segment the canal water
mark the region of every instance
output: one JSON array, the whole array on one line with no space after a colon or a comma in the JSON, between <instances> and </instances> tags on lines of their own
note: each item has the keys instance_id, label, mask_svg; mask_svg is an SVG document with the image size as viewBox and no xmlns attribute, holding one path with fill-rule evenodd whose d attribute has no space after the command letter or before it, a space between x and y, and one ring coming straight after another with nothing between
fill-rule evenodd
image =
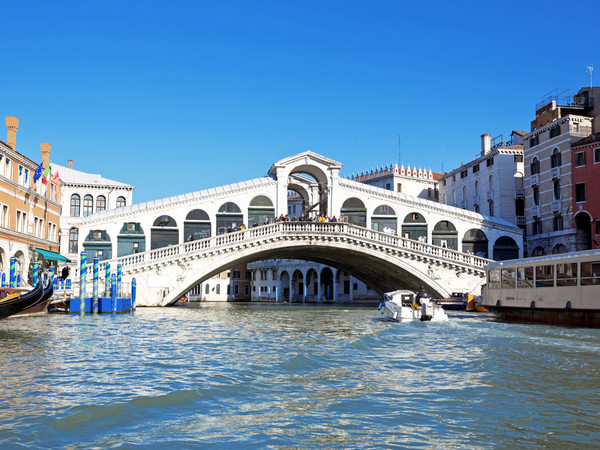
<instances>
[{"instance_id":1,"label":"canal water","mask_svg":"<svg viewBox=\"0 0 600 450\"><path fill-rule=\"evenodd\" d=\"M110 448L329 448L508 448L521 447L577 448L600 446L600 330L496 322L490 314L452 312L448 323L391 323L383 320L376 307L311 306L280 304L203 304L195 307L141 308L133 315L85 317L60 315L32 318L15 318L0 321L0 448Z\"/></svg>"}]
</instances>

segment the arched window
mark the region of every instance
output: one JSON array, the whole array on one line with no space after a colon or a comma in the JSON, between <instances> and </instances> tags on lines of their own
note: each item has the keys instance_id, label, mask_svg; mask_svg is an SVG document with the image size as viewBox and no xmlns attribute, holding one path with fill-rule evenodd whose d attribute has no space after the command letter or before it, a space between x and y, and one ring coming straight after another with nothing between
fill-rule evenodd
<instances>
[{"instance_id":1,"label":"arched window","mask_svg":"<svg viewBox=\"0 0 600 450\"><path fill-rule=\"evenodd\" d=\"M491 192L493 192L493 177L491 174L489 177L489 189L487 189Z\"/></svg>"},{"instance_id":2,"label":"arched window","mask_svg":"<svg viewBox=\"0 0 600 450\"><path fill-rule=\"evenodd\" d=\"M478 188L478 180L476 180L475 183L474 188L475 186L475 196L478 196L479 195Z\"/></svg>"},{"instance_id":3,"label":"arched window","mask_svg":"<svg viewBox=\"0 0 600 450\"><path fill-rule=\"evenodd\" d=\"M554 183L554 199L556 200L560 200L561 198L561 189L560 182L559 180L555 180Z\"/></svg>"},{"instance_id":4,"label":"arched window","mask_svg":"<svg viewBox=\"0 0 600 450\"><path fill-rule=\"evenodd\" d=\"M126 205L126 201L124 197L122 196L117 197L116 206L117 208L121 207L125 207Z\"/></svg>"},{"instance_id":5,"label":"arched window","mask_svg":"<svg viewBox=\"0 0 600 450\"><path fill-rule=\"evenodd\" d=\"M88 194L89 195L85 195L83 203L83 217L87 217L93 214L93 198L92 196Z\"/></svg>"},{"instance_id":6,"label":"arched window","mask_svg":"<svg viewBox=\"0 0 600 450\"><path fill-rule=\"evenodd\" d=\"M539 204L539 188L536 186L534 186L533 189L533 201L535 206L538 206Z\"/></svg>"},{"instance_id":7,"label":"arched window","mask_svg":"<svg viewBox=\"0 0 600 450\"><path fill-rule=\"evenodd\" d=\"M71 217L78 217L80 216L80 212L81 200L79 195L74 193L71 197L70 209L70 213Z\"/></svg>"},{"instance_id":8,"label":"arched window","mask_svg":"<svg viewBox=\"0 0 600 450\"><path fill-rule=\"evenodd\" d=\"M97 212L106 210L106 200L105 196L101 195L97 197L96 204L96 210Z\"/></svg>"},{"instance_id":9,"label":"arched window","mask_svg":"<svg viewBox=\"0 0 600 450\"><path fill-rule=\"evenodd\" d=\"M494 216L494 204L493 200L490 199L489 202L489 214L490 216Z\"/></svg>"},{"instance_id":10,"label":"arched window","mask_svg":"<svg viewBox=\"0 0 600 450\"><path fill-rule=\"evenodd\" d=\"M534 157L530 166L531 172L532 175L541 173L540 172L540 163L537 157Z\"/></svg>"},{"instance_id":11,"label":"arched window","mask_svg":"<svg viewBox=\"0 0 600 450\"><path fill-rule=\"evenodd\" d=\"M71 228L69 231L69 253L78 253L78 229L76 228Z\"/></svg>"},{"instance_id":12,"label":"arched window","mask_svg":"<svg viewBox=\"0 0 600 450\"><path fill-rule=\"evenodd\" d=\"M467 200L466 187L467 186L463 186L462 191L463 202ZM466 206L465 204L464 206Z\"/></svg>"},{"instance_id":13,"label":"arched window","mask_svg":"<svg viewBox=\"0 0 600 450\"><path fill-rule=\"evenodd\" d=\"M553 151L551 158L551 166L552 168L561 166L562 163L561 154L557 147Z\"/></svg>"}]
</instances>

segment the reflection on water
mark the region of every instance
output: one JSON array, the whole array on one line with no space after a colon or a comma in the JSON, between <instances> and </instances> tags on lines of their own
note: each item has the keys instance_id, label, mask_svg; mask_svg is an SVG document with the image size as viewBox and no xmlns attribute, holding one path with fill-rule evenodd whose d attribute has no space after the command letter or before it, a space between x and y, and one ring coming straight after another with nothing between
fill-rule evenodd
<instances>
[{"instance_id":1,"label":"reflection on water","mask_svg":"<svg viewBox=\"0 0 600 450\"><path fill-rule=\"evenodd\" d=\"M133 315L87 317L65 316L9 319L0 322L0 444L5 446L61 447L156 446L183 447L194 446L299 448L424 446L480 448L526 446L583 446L596 444L600 431L598 390L600 338L599 330L500 323L488 315L452 312L448 323L392 323L382 320L376 308L353 308L297 305L205 304L192 307L141 309Z\"/></svg>"}]
</instances>

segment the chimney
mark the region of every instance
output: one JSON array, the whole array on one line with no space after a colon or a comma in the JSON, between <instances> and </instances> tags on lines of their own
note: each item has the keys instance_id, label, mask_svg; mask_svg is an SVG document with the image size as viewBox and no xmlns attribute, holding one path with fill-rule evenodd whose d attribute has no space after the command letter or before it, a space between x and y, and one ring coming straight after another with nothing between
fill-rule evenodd
<instances>
[{"instance_id":1,"label":"chimney","mask_svg":"<svg viewBox=\"0 0 600 450\"><path fill-rule=\"evenodd\" d=\"M19 122L19 120L15 117L5 116L7 131L7 144L11 149L15 150L16 144L16 134Z\"/></svg>"},{"instance_id":2,"label":"chimney","mask_svg":"<svg viewBox=\"0 0 600 450\"><path fill-rule=\"evenodd\" d=\"M40 144L42 156L43 167L46 167L49 163L49 158L51 149L51 145L48 143L42 143Z\"/></svg>"},{"instance_id":3,"label":"chimney","mask_svg":"<svg viewBox=\"0 0 600 450\"><path fill-rule=\"evenodd\" d=\"M73 160L68 160L68 168L71 169L72 169L73 164Z\"/></svg>"},{"instance_id":4,"label":"chimney","mask_svg":"<svg viewBox=\"0 0 600 450\"><path fill-rule=\"evenodd\" d=\"M488 154L491 150L491 138L490 134L486 133L486 134L481 135L481 156Z\"/></svg>"}]
</instances>

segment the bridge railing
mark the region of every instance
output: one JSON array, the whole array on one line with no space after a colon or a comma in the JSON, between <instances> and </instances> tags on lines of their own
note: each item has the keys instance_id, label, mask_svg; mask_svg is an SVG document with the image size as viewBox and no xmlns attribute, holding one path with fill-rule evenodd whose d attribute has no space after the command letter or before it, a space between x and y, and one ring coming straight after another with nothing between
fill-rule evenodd
<instances>
[{"instance_id":1,"label":"bridge railing","mask_svg":"<svg viewBox=\"0 0 600 450\"><path fill-rule=\"evenodd\" d=\"M351 236L367 242L406 249L411 252L427 256L436 257L447 262L457 263L484 269L491 260L478 256L391 234L377 231L344 222L279 222L260 226L189 242L121 257L114 260L100 262L100 270L102 274L107 263L112 265L120 264L124 267L130 267L156 261L167 260L209 251L217 251L244 242L260 242L269 237L275 238L302 233L307 236L321 237L328 234L342 236Z\"/></svg>"}]
</instances>

